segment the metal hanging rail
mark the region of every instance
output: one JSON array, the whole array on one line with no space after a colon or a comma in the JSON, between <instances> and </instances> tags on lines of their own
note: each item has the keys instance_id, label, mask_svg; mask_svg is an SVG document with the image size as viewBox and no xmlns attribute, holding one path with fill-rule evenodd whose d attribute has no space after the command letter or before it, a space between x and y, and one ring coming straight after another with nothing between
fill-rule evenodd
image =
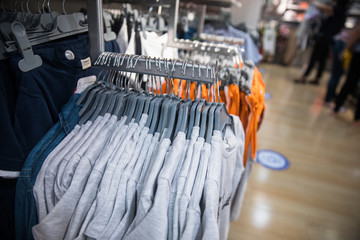
<instances>
[{"instance_id":1,"label":"metal hanging rail","mask_svg":"<svg viewBox=\"0 0 360 240\"><path fill-rule=\"evenodd\" d=\"M213 84L216 76L216 67L210 65L206 66L194 63L182 62L175 60L156 58L148 56L130 55L118 53L103 52L94 63L94 67L98 67L103 68L136 73L149 75L153 75L168 78L174 78L208 84Z\"/></svg>"}]
</instances>

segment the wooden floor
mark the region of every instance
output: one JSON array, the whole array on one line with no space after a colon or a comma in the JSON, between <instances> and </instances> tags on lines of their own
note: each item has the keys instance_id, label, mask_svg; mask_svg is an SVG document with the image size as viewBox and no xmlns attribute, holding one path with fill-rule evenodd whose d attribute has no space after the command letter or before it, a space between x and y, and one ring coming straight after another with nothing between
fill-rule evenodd
<instances>
[{"instance_id":1,"label":"wooden floor","mask_svg":"<svg viewBox=\"0 0 360 240\"><path fill-rule=\"evenodd\" d=\"M323 106L323 101L326 83L329 75L325 75L322 80L321 86L303 85L296 85L291 81L300 75L300 70L295 68L288 68L281 66L264 64L259 67L267 71L262 75L266 85L266 92L272 94L273 98L266 101L267 106L265 120L258 134L258 149L270 149L280 152L288 158L291 164L290 168L285 171L272 171L256 163L253 169L246 194L242 211L238 221L232 223L228 239L255 240L266 240L281 239L292 240L303 239L326 240L360 240L360 127L355 127L350 124L354 114L349 110L336 117L332 117L330 109Z\"/></svg>"}]
</instances>

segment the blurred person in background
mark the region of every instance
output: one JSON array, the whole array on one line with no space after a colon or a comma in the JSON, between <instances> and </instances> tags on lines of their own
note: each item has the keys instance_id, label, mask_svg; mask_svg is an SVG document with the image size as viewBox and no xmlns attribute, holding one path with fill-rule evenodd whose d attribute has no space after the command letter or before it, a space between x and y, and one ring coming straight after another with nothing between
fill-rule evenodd
<instances>
[{"instance_id":1,"label":"blurred person in background","mask_svg":"<svg viewBox=\"0 0 360 240\"><path fill-rule=\"evenodd\" d=\"M345 101L347 96L353 91L357 89L357 84L360 78L360 22L358 21L356 26L350 33L349 40L342 54L343 57L347 50L352 53L352 56L348 73L347 74L346 80L340 91L339 95L336 97L335 106L333 114L336 115ZM357 104L355 112L354 121L354 125L360 125L360 94L357 99ZM354 12L357 12L360 17L360 4L356 3Z\"/></svg>"},{"instance_id":2,"label":"blurred person in background","mask_svg":"<svg viewBox=\"0 0 360 240\"><path fill-rule=\"evenodd\" d=\"M306 83L306 79L311 72L317 62L318 64L318 69L316 78L308 83L318 85L322 76L324 70L330 47L333 41L333 37L340 32L344 25L346 18L346 7L348 3L348 0L336 0L333 5L329 5L318 2L312 2L320 11L324 13L328 16L322 22L321 26L317 35L316 40L307 69L300 79L296 79L294 83Z\"/></svg>"},{"instance_id":3,"label":"blurred person in background","mask_svg":"<svg viewBox=\"0 0 360 240\"><path fill-rule=\"evenodd\" d=\"M326 95L325 98L325 104L327 105L334 104L335 99L336 95L336 90L339 82L345 70L345 68L344 64L342 60L342 53L344 50L349 38L349 30L344 28L341 32L334 37L334 42L332 46L332 65L331 74L330 78L328 82Z\"/></svg>"}]
</instances>

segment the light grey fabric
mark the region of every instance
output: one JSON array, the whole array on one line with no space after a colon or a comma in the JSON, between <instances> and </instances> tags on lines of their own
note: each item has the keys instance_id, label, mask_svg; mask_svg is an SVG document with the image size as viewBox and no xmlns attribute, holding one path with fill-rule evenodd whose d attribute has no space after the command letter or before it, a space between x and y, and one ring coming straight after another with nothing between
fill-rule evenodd
<instances>
[{"instance_id":1,"label":"light grey fabric","mask_svg":"<svg viewBox=\"0 0 360 240\"><path fill-rule=\"evenodd\" d=\"M181 165L181 159L183 151L185 150L186 136L184 132L179 132L176 137L171 148L166 157L162 166L156 162L153 165L153 170L158 169L160 165L161 170L158 176L157 181L156 193L154 196L154 204L146 215L133 231L128 234L124 239L159 239L166 240L168 235L168 208L171 192L171 184L174 178L176 171ZM147 180L152 181L154 175L150 175ZM148 185L147 182L143 191L146 191ZM140 204L142 203L140 199Z\"/></svg>"},{"instance_id":2,"label":"light grey fabric","mask_svg":"<svg viewBox=\"0 0 360 240\"><path fill-rule=\"evenodd\" d=\"M159 184L156 184L159 173L163 165L165 158L167 152L171 142L169 138L163 138L158 146L157 152L155 149L152 155L152 158L150 162L150 165L145 178L144 185L141 195L136 215L125 236L124 239L143 239L141 238L137 238L139 233L139 229L143 228L147 228L150 226L144 226L143 221L146 216L148 219L152 219L151 215L148 215L150 209L154 207L153 204L155 193L156 186L159 190L164 188L160 188ZM159 201L157 204L164 208L164 204L160 204ZM169 195L167 195L165 201L168 201ZM141 223L141 227L139 226Z\"/></svg>"},{"instance_id":3,"label":"light grey fabric","mask_svg":"<svg viewBox=\"0 0 360 240\"><path fill-rule=\"evenodd\" d=\"M201 236L200 225L201 227L201 214L200 201L202 197L203 193L204 185L207 172L210 153L211 149L211 145L208 143L204 143L200 156L200 161L197 173L196 172L196 177L191 196L191 199L187 210L186 217L186 222L184 231L181 236L181 239L185 240L190 239L198 239L197 235Z\"/></svg>"},{"instance_id":4,"label":"light grey fabric","mask_svg":"<svg viewBox=\"0 0 360 240\"><path fill-rule=\"evenodd\" d=\"M83 193L82 194L78 204L72 217L66 235L65 239L73 239L78 236L84 233L80 231L80 227L81 228L87 215L90 214L89 211L96 197L97 191L93 191L98 189L101 180L106 166L109 160L113 155L117 147L119 146L124 135L120 130L123 126L126 120L126 117L123 117L117 124L116 129L111 137L110 142L103 150L100 156L92 170Z\"/></svg>"},{"instance_id":5,"label":"light grey fabric","mask_svg":"<svg viewBox=\"0 0 360 240\"><path fill-rule=\"evenodd\" d=\"M180 198L179 205L178 229L178 238L180 238L185 229L186 219L186 213L188 206L189 203L191 199L192 190L195 182L197 172L199 167L200 157L201 150L204 144L204 138L200 137L198 137L197 141L194 146L191 163L188 175L186 179L186 180L183 191Z\"/></svg>"},{"instance_id":6,"label":"light grey fabric","mask_svg":"<svg viewBox=\"0 0 360 240\"><path fill-rule=\"evenodd\" d=\"M62 152L62 154L60 154L61 158L58 157L47 169L44 178L44 186L45 200L46 206L48 213L52 210L57 201L56 196L54 190L54 186L57 172L59 168L63 162L66 157L69 160L81 146L84 143L85 139L83 136L90 131L93 131L100 122L103 117L102 116L96 120L94 123L90 122L85 124L85 125L75 137L71 143L66 146L67 150Z\"/></svg>"},{"instance_id":7,"label":"light grey fabric","mask_svg":"<svg viewBox=\"0 0 360 240\"><path fill-rule=\"evenodd\" d=\"M69 161L63 160L61 165L66 164L65 168L62 173L57 172L56 179L54 183L54 187L55 199L55 204L60 200L63 195L67 190L72 180L75 171L81 158L89 147L91 147L99 132L101 131L105 124L110 118L111 114L106 114L97 126L95 120L94 124L96 127L91 131L87 131L83 138L87 140L75 151L73 156L71 157Z\"/></svg>"},{"instance_id":8,"label":"light grey fabric","mask_svg":"<svg viewBox=\"0 0 360 240\"><path fill-rule=\"evenodd\" d=\"M221 133L218 131L214 131L211 141L211 155L210 155L207 173L204 190L204 196L203 200L204 204L204 213L203 213L201 226L202 232L202 240L219 240L220 236L218 222L219 203L220 193L221 174L222 156L222 142Z\"/></svg>"},{"instance_id":9,"label":"light grey fabric","mask_svg":"<svg viewBox=\"0 0 360 240\"><path fill-rule=\"evenodd\" d=\"M152 155L155 149L157 149L157 146L159 143L160 134L159 133L155 133L151 140L151 142L145 157L144 164L142 168L140 176L137 185L136 190L137 198L136 196L137 201L136 206L138 206L139 205L140 197L143 187L146 175L147 172L150 166L150 163Z\"/></svg>"},{"instance_id":10,"label":"light grey fabric","mask_svg":"<svg viewBox=\"0 0 360 240\"><path fill-rule=\"evenodd\" d=\"M254 161L251 157L251 150L249 146L248 154L248 158L246 164L245 170L241 177L240 183L237 188L235 194L234 198L231 205L231 213L230 220L232 221L236 221L239 217L241 210L243 202L243 201L247 187L248 182L251 174Z\"/></svg>"},{"instance_id":11,"label":"light grey fabric","mask_svg":"<svg viewBox=\"0 0 360 240\"><path fill-rule=\"evenodd\" d=\"M123 143L125 146L124 151L120 154L115 154L117 164L116 167L111 169L112 175L108 189L108 193L105 198L102 198L104 203L96 202L100 204L96 206L95 214L93 218L86 229L85 233L84 233L87 237L97 239L105 228L108 223L112 213L116 199L117 191L120 181L122 175L124 170L131 159L131 156L134 150L134 146L136 143L139 135L135 136L136 130L138 127L137 123L132 122L129 125L128 131L126 133L127 140L126 138ZM100 200L103 195L99 192L98 195ZM99 188L103 185L103 181L102 181ZM106 170L105 175L106 177Z\"/></svg>"},{"instance_id":12,"label":"light grey fabric","mask_svg":"<svg viewBox=\"0 0 360 240\"><path fill-rule=\"evenodd\" d=\"M223 140L223 151L222 163L221 172L221 198L219 216L219 223L220 239L227 239L228 234L230 226L230 205L232 201L232 197L234 196L240 180L241 175L244 169L243 165L244 143L244 137L245 137L243 128L239 118L235 116L232 116L233 122L234 123L232 127L228 126L225 129Z\"/></svg>"},{"instance_id":13,"label":"light grey fabric","mask_svg":"<svg viewBox=\"0 0 360 240\"><path fill-rule=\"evenodd\" d=\"M132 159L136 159L136 163L134 167L132 172L129 176L129 180L127 181L126 194L126 205L125 214L116 228L114 233L111 235L110 239L122 239L131 223L134 218L136 210L136 185L138 180L140 176L142 166L146 155L141 153L142 151L147 152L150 144L151 138L151 134L148 134L149 128L145 127L142 131L140 138L136 147L141 151L135 153ZM142 139L144 134L146 138ZM147 138L148 138L148 143L146 143Z\"/></svg>"},{"instance_id":14,"label":"light grey fabric","mask_svg":"<svg viewBox=\"0 0 360 240\"><path fill-rule=\"evenodd\" d=\"M93 141L92 147L87 150L76 169L70 186L68 190L54 208L43 220L43 221L36 225L32 229L33 235L35 239L64 239L66 232L72 216L83 191L92 168L94 165L104 147L108 142L115 129L117 117L113 116L106 124L104 128L100 132L97 137L97 141Z\"/></svg>"},{"instance_id":15,"label":"light grey fabric","mask_svg":"<svg viewBox=\"0 0 360 240\"><path fill-rule=\"evenodd\" d=\"M175 201L172 212L174 213L172 215L173 221L169 223L172 227L172 231L169 231L170 235L170 239L172 239L177 240L179 235L178 234L178 226L179 206L180 198L182 194L185 183L189 172L190 166L192 162L192 158L194 147L195 144L199 134L199 127L193 127L192 131L189 144L187 150L185 158L178 177L177 184Z\"/></svg>"},{"instance_id":16,"label":"light grey fabric","mask_svg":"<svg viewBox=\"0 0 360 240\"><path fill-rule=\"evenodd\" d=\"M117 187L117 191L113 208L111 215L104 229L98 239L109 239L115 231L117 227L118 227L124 216L126 211L126 204L127 184L130 177L133 171L141 149L144 140L147 134L147 131L145 132L142 131L147 120L148 115L143 114L135 132L130 142L133 151L130 156L130 160L122 173L119 183Z\"/></svg>"},{"instance_id":17,"label":"light grey fabric","mask_svg":"<svg viewBox=\"0 0 360 240\"><path fill-rule=\"evenodd\" d=\"M169 202L168 213L168 239L172 239L173 237L173 233L174 211L176 199L178 183L179 178L182 167L184 163L190 142L188 138L185 143L185 147L181 154L180 161L177 168L175 173L174 178L171 184L171 193Z\"/></svg>"},{"instance_id":18,"label":"light grey fabric","mask_svg":"<svg viewBox=\"0 0 360 240\"><path fill-rule=\"evenodd\" d=\"M48 212L46 208L45 198L44 185L44 179L45 173L47 168L50 164L56 157L60 155L60 153L80 130L81 127L77 124L74 129L66 136L48 156L44 161L40 170L38 174L33 188L33 192L36 203L39 222L40 221L48 214Z\"/></svg>"}]
</instances>

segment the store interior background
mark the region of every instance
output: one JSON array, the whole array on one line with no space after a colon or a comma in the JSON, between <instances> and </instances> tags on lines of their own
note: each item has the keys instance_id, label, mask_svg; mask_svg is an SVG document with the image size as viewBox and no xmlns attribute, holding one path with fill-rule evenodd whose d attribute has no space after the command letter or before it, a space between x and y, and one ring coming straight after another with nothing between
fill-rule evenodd
<instances>
[{"instance_id":1,"label":"store interior background","mask_svg":"<svg viewBox=\"0 0 360 240\"><path fill-rule=\"evenodd\" d=\"M224 22L237 27L243 27L253 38L263 56L258 65L265 83L267 92L265 119L258 133L258 150L272 150L282 154L290 161L290 167L282 171L271 170L257 163L254 165L248 185L241 214L239 220L231 225L229 239L244 239L248 240L259 239L324 239L328 240L339 239L355 240L360 238L360 128L352 125L353 113L359 88L349 97L341 113L336 117L332 116L332 109L324 104L324 100L331 69L331 55L329 55L325 73L319 86L294 84L294 79L300 77L305 68L313 46L311 40L304 49L296 46L296 32L311 1L281 0L276 1L252 0L232 1L230 8L221 8L207 5L207 12L205 20ZM272 57L262 53L262 38L263 28L268 25L274 25L277 32L276 51ZM196 5L185 3L180 5L189 12L195 11ZM279 34L280 28L289 30L286 36ZM345 80L345 73L338 86L338 92ZM352 19L348 18L347 27L352 27ZM309 78L314 78L316 70Z\"/></svg>"},{"instance_id":2,"label":"store interior background","mask_svg":"<svg viewBox=\"0 0 360 240\"><path fill-rule=\"evenodd\" d=\"M293 81L301 75L310 56L312 47L311 43L304 49L297 48L289 49L291 39L287 39L284 50L277 49L275 55L269 58L264 57L258 65L263 74L263 79L266 84L266 92L271 95L271 99L267 99L265 120L258 133L258 149L270 149L283 154L290 162L290 167L283 171L274 171L266 168L259 164L255 164L249 182L239 222L232 223L229 239L356 239L360 239L360 128L352 125L353 113L359 88L347 100L344 110L336 118L331 115L332 109L324 104L324 100L331 69L331 56L329 56L324 75L319 86L295 84ZM233 7L231 20L234 25L244 23L250 29L256 29L259 33L266 24L274 24L278 30L282 25L295 32L303 19L306 8L302 7L306 1L293 1L289 0L277 1L245 1ZM345 80L345 73L338 87L338 92ZM284 39L278 33L277 44ZM346 24L351 27L351 18ZM310 78L315 76L315 70ZM261 52L261 39L259 44Z\"/></svg>"},{"instance_id":3,"label":"store interior background","mask_svg":"<svg viewBox=\"0 0 360 240\"><path fill-rule=\"evenodd\" d=\"M284 239L289 240L305 239L328 240L360 240L360 127L352 125L353 113L355 105L355 95L360 93L359 88L348 98L344 109L335 117L331 115L332 109L323 104L331 67L331 56L329 56L326 71L319 86L294 84L294 79L300 77L309 57L312 46L311 41L304 50L296 46L290 49L292 39L277 34L277 42L282 41L282 49L278 45L274 56L265 56L262 51L262 32L266 24L273 24L277 31L283 26L293 32L297 29L303 18L308 1L288 0L200 0L180 1L180 10L179 23L185 15L190 26L199 26L199 8L206 6L205 21L217 22L224 27L228 24L245 29L252 37L263 57L257 64L266 85L266 93L270 96L266 101L265 117L258 133L258 150L272 150L282 154L290 161L290 167L281 171L271 170L257 163L254 164L245 196L244 203L239 220L232 223L229 235L230 240ZM86 1L75 1L70 4L68 0L66 7L69 12L73 9L79 9L86 6ZM122 4L104 0L104 9ZM61 1L53 1L53 9L61 9ZM338 86L341 87L345 79L345 74ZM36 5L30 5L30 9L36 9ZM29 3L36 4L37 0Z\"/></svg>"}]
</instances>

